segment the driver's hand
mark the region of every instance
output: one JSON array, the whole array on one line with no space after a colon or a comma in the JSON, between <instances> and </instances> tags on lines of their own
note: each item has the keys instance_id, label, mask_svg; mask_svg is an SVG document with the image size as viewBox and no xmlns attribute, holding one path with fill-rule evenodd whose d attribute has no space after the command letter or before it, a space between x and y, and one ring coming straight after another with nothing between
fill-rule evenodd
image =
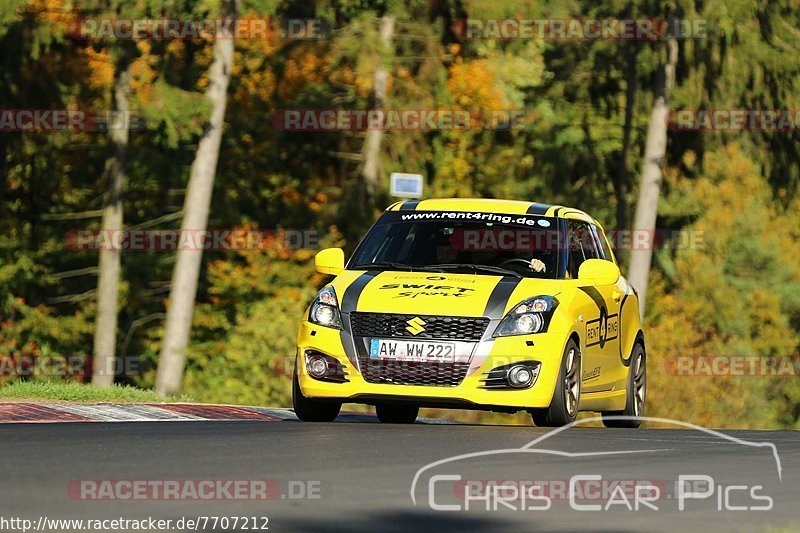
<instances>
[{"instance_id":1,"label":"driver's hand","mask_svg":"<svg viewBox=\"0 0 800 533\"><path fill-rule=\"evenodd\" d=\"M534 258L530 260L530 269L535 272L540 273L545 272L546 268L545 263L538 259Z\"/></svg>"}]
</instances>

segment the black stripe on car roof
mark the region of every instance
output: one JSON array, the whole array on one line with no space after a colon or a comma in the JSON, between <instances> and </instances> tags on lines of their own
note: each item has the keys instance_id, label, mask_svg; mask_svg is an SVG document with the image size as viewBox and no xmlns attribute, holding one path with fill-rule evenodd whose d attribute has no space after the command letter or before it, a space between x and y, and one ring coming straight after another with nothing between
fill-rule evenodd
<instances>
[{"instance_id":1,"label":"black stripe on car roof","mask_svg":"<svg viewBox=\"0 0 800 533\"><path fill-rule=\"evenodd\" d=\"M399 209L399 211L404 211L415 210L420 202L420 200L410 200L412 201L407 201L402 204Z\"/></svg>"},{"instance_id":2,"label":"black stripe on car roof","mask_svg":"<svg viewBox=\"0 0 800 533\"><path fill-rule=\"evenodd\" d=\"M533 202L529 207L526 212L526 214L541 215L545 215L548 209L553 206L548 204L544 204L535 202Z\"/></svg>"}]
</instances>

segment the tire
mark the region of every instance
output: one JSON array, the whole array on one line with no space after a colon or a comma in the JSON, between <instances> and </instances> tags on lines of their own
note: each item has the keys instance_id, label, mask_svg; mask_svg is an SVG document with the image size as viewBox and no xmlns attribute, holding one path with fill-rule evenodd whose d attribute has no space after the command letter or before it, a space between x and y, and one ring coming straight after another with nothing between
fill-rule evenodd
<instances>
[{"instance_id":1,"label":"tire","mask_svg":"<svg viewBox=\"0 0 800 533\"><path fill-rule=\"evenodd\" d=\"M293 378L292 396L294 412L301 421L308 422L331 422L337 418L341 408L341 402L325 400L321 400L305 397L300 388L296 374Z\"/></svg>"},{"instance_id":2,"label":"tire","mask_svg":"<svg viewBox=\"0 0 800 533\"><path fill-rule=\"evenodd\" d=\"M415 422L419 412L419 407L413 405L391 404L378 404L376 407L376 413L378 418L381 423L401 424L411 424Z\"/></svg>"},{"instance_id":3,"label":"tire","mask_svg":"<svg viewBox=\"0 0 800 533\"><path fill-rule=\"evenodd\" d=\"M607 428L638 428L641 424L645 407L646 393L646 354L643 345L637 341L631 353L628 381L626 388L626 406L624 411L602 411L603 423ZM631 418L620 420L606 418L610 416L625 416Z\"/></svg>"},{"instance_id":4,"label":"tire","mask_svg":"<svg viewBox=\"0 0 800 533\"><path fill-rule=\"evenodd\" d=\"M566 344L562 360L561 367L551 403L547 409L536 409L530 412L536 426L545 427L560 427L574 422L577 416L579 405L581 385L581 355L579 347L572 338Z\"/></svg>"}]
</instances>

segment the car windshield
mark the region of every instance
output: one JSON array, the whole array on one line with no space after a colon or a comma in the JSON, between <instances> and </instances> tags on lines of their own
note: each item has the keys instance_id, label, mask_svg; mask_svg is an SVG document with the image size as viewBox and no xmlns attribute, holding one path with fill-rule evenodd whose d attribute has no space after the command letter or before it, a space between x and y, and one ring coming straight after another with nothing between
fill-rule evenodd
<instances>
[{"instance_id":1,"label":"car windshield","mask_svg":"<svg viewBox=\"0 0 800 533\"><path fill-rule=\"evenodd\" d=\"M372 228L358 247L348 267L358 269L374 268L391 270L454 271L482 274L553 279L564 278L566 254L559 254L561 238L557 219L550 217L493 213L437 212L416 212L410 213L386 212Z\"/></svg>"}]
</instances>

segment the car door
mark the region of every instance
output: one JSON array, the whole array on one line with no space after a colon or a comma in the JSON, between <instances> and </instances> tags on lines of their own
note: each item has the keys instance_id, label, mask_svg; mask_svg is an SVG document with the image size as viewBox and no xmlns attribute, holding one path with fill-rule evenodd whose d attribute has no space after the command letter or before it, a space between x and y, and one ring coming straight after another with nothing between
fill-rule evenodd
<instances>
[{"instance_id":1,"label":"car door","mask_svg":"<svg viewBox=\"0 0 800 533\"><path fill-rule=\"evenodd\" d=\"M620 292L616 284L598 285L580 285L579 291L583 293L583 324L584 330L581 334L584 346L584 357L582 367L582 387L584 392L596 392L613 390L619 378L619 312ZM580 220L571 219L567 222L569 242L569 271L572 278L577 280L579 267L586 259L600 259L613 261L611 254L605 251L597 229L593 224Z\"/></svg>"},{"instance_id":2,"label":"car door","mask_svg":"<svg viewBox=\"0 0 800 533\"><path fill-rule=\"evenodd\" d=\"M636 304L636 298L630 298L633 294L633 288L621 274L616 284L610 286L612 300L618 314L614 331L617 337L613 342L617 351L616 356L612 355L613 363L610 367L609 379L616 391L627 386L628 368L630 352L640 327L638 306ZM617 263L614 255L610 248L608 239L601 227L593 227L605 259Z\"/></svg>"}]
</instances>

